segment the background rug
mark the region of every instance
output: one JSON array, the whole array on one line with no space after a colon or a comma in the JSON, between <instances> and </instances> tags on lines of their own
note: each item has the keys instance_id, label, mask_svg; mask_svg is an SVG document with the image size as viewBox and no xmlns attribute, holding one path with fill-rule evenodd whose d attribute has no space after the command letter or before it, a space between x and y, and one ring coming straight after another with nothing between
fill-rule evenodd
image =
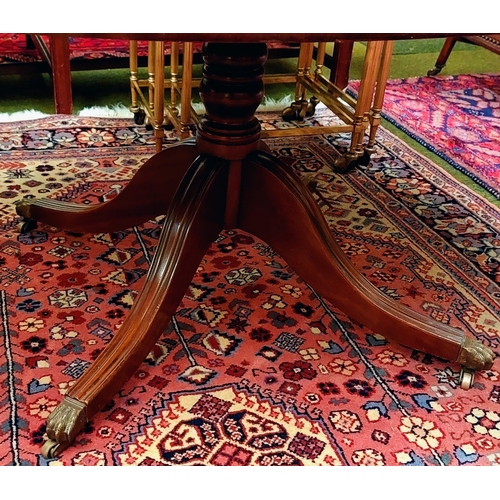
<instances>
[{"instance_id":1,"label":"background rug","mask_svg":"<svg viewBox=\"0 0 500 500\"><path fill-rule=\"evenodd\" d=\"M86 59L90 60L94 59L111 58L129 58L129 40L121 39L69 37L70 59ZM0 34L0 62L39 62L43 59L37 49L27 46L25 34L9 33ZM138 56L147 56L148 50L148 41L138 41ZM50 38L46 36L41 37L48 47L50 47ZM168 43L166 49L166 54L170 54L170 47ZM200 50L202 44L196 43L196 49Z\"/></svg>"},{"instance_id":2,"label":"background rug","mask_svg":"<svg viewBox=\"0 0 500 500\"><path fill-rule=\"evenodd\" d=\"M388 82L384 103L383 116L411 136L500 199L500 75L485 75L470 75L422 77L394 80ZM354 82L351 87L356 91L360 83Z\"/></svg>"},{"instance_id":3,"label":"background rug","mask_svg":"<svg viewBox=\"0 0 500 500\"><path fill-rule=\"evenodd\" d=\"M72 446L56 459L46 460L38 453L45 434L45 419L115 334L142 286L161 229L162 217L125 231L108 234L77 234L42 225L28 235L18 233L14 203L24 198L47 196L87 203L99 203L114 195L154 152L153 135L128 120L56 116L0 126L0 385L0 465L496 465L500 464L500 372L497 360L491 370L477 373L475 385L467 392L458 387L459 366L389 342L353 321L310 289L266 243L240 231L223 231L206 254L174 318L146 360L108 405L88 424ZM266 143L301 175L313 174L318 182L317 200L344 251L375 286L399 302L437 320L461 328L499 352L499 211L458 183L381 128L377 151L370 165L339 176L328 167L349 142L347 135L274 138ZM279 120L279 114L260 114L265 128L292 126ZM311 124L332 122L330 111L319 110Z\"/></svg>"},{"instance_id":4,"label":"background rug","mask_svg":"<svg viewBox=\"0 0 500 500\"><path fill-rule=\"evenodd\" d=\"M68 37L69 41L70 60L88 60L116 58L120 58L129 59L130 41L125 39L89 38L83 37ZM26 45L26 34L6 33L0 33L0 63L19 62L42 62L42 57L38 50ZM148 42L143 40L138 40L138 56L148 56ZM297 44L290 44L275 42L267 45L272 49L288 49ZM193 49L195 53L201 52L203 43L199 42L193 42ZM50 47L50 37L46 36L41 37L49 49ZM166 41L165 48L165 55L170 54L170 43ZM181 43L181 54L182 52L182 41Z\"/></svg>"}]
</instances>

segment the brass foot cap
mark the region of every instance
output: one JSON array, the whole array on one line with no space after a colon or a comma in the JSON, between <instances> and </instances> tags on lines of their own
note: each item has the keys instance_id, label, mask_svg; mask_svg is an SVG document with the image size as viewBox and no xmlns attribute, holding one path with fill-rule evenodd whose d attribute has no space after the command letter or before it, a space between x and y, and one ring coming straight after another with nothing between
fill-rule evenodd
<instances>
[{"instance_id":1,"label":"brass foot cap","mask_svg":"<svg viewBox=\"0 0 500 500\"><path fill-rule=\"evenodd\" d=\"M466 337L462 345L457 361L459 363L466 368L473 370L483 370L490 369L493 363L495 355L493 351L478 341L472 338Z\"/></svg>"}]
</instances>

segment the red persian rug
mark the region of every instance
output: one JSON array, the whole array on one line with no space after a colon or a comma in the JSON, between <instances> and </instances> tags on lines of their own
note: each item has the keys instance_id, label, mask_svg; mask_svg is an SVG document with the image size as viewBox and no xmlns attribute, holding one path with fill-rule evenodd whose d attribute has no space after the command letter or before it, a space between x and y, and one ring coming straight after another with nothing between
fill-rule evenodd
<instances>
[{"instance_id":1,"label":"red persian rug","mask_svg":"<svg viewBox=\"0 0 500 500\"><path fill-rule=\"evenodd\" d=\"M113 234L78 234L42 225L28 234L20 234L13 204L22 199L43 196L86 203L100 203L114 195L155 150L152 134L128 120L86 118L60 115L31 121L0 125L0 465L152 465L403 465L500 465L500 366L496 360L491 370L477 373L474 386L466 392L458 386L459 366L392 343L355 322L315 293L266 243L240 231L223 231L206 254L169 327L134 375L61 456L47 461L38 453L45 436L45 420L67 390L93 362L119 328L143 284L164 217ZM463 329L498 352L500 317L500 211L468 190L391 134L380 129L377 152L369 165L343 175L334 174L328 164L348 145L348 135L274 138L266 142L301 175L314 175L318 182L317 200L343 250L375 286L399 302L437 320ZM265 128L291 126L278 120L278 114L260 114ZM318 110L315 121L332 121L329 111Z\"/></svg>"},{"instance_id":2,"label":"red persian rug","mask_svg":"<svg viewBox=\"0 0 500 500\"><path fill-rule=\"evenodd\" d=\"M90 38L79 37L69 37L70 60L75 61L91 61L97 59L122 58L127 60L128 66L129 50L129 41L122 39ZM25 62L41 62L42 58L37 49L26 45L26 34L6 33L0 33L0 63ZM290 57L298 54L297 45L276 42L268 45L271 51L281 52L281 57ZM148 56L148 42L141 40L138 44L138 57ZM203 43L195 42L193 48L195 54L201 52ZM42 37L46 45L50 48L50 39L47 35ZM170 54L170 45L167 41L165 45L165 55Z\"/></svg>"},{"instance_id":3,"label":"red persian rug","mask_svg":"<svg viewBox=\"0 0 500 500\"><path fill-rule=\"evenodd\" d=\"M69 37L70 56L71 60L87 60L109 58L129 58L129 40L74 37ZM17 62L41 62L42 58L37 49L27 45L26 34L4 33L0 35L0 63ZM148 41L138 41L138 56L147 56L148 52ZM42 36L43 41L50 47L50 38L47 36ZM194 49L200 51L202 45L201 43L196 43ZM170 47L168 43L166 46L166 54L170 54Z\"/></svg>"},{"instance_id":4,"label":"red persian rug","mask_svg":"<svg viewBox=\"0 0 500 500\"><path fill-rule=\"evenodd\" d=\"M500 75L491 74L465 75L409 78L389 81L387 87L384 103L384 117L459 170L470 177L477 183L500 199ZM352 88L356 89L358 85L354 84Z\"/></svg>"}]
</instances>

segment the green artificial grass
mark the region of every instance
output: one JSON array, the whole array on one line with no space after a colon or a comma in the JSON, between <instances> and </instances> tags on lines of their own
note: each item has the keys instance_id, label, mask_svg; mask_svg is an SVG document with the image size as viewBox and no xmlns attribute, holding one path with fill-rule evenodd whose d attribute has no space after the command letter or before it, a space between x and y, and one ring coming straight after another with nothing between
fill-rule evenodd
<instances>
[{"instance_id":1,"label":"green artificial grass","mask_svg":"<svg viewBox=\"0 0 500 500\"><path fill-rule=\"evenodd\" d=\"M471 45L461 42L457 42L454 49L451 53L445 66L439 74L444 75L470 74L493 73L500 73L500 56L497 55L481 47L474 46L474 50L456 50L457 48ZM427 76L427 71L434 68L440 49L440 45L438 52L406 53L394 54L391 60L390 78L394 79L423 76ZM361 75L362 66L365 48L362 44L355 44L354 48L350 74L351 79L359 79Z\"/></svg>"},{"instance_id":2,"label":"green artificial grass","mask_svg":"<svg viewBox=\"0 0 500 500\"><path fill-rule=\"evenodd\" d=\"M436 53L439 53L445 41L445 38L434 38L432 39L399 40L394 43L393 55L409 54ZM453 50L476 50L480 48L474 44L462 43L457 43ZM367 42L363 42L364 46Z\"/></svg>"},{"instance_id":3,"label":"green artificial grass","mask_svg":"<svg viewBox=\"0 0 500 500\"><path fill-rule=\"evenodd\" d=\"M110 106L116 104L130 105L129 69L111 69L96 71L81 71L72 73L72 87L74 114L86 107L97 106ZM11 113L22 110L31 109L50 114L54 112L52 81L48 74L28 74L26 75L8 75L0 76L0 112Z\"/></svg>"},{"instance_id":4,"label":"green artificial grass","mask_svg":"<svg viewBox=\"0 0 500 500\"><path fill-rule=\"evenodd\" d=\"M95 71L80 71L72 73L72 81L74 113L93 106L101 106L130 105L129 69L110 69ZM54 112L51 78L46 74L32 74L30 75L0 75L0 112L11 113L22 110L32 109L49 114ZM433 69L444 39L397 41L391 63L390 78L395 79L411 77L426 76L428 70ZM446 64L440 74L445 75L493 73L500 73L500 57L482 48L461 42L457 42ZM439 165L460 181L474 190L493 203L500 207L500 201L423 146L412 139L392 124L384 120L383 126L402 139L413 148ZM265 72L269 74L284 73L294 73L297 62L295 58L270 60L266 63ZM350 79L360 79L366 46L362 43L355 43L350 72ZM265 93L267 97L278 100L286 96L294 96L294 84L266 85ZM201 65L194 65L194 78L201 77ZM142 67L140 77L144 78L147 70ZM193 99L198 100L197 90L193 89ZM326 49L331 52L332 44ZM325 69L326 77L330 70Z\"/></svg>"}]
</instances>

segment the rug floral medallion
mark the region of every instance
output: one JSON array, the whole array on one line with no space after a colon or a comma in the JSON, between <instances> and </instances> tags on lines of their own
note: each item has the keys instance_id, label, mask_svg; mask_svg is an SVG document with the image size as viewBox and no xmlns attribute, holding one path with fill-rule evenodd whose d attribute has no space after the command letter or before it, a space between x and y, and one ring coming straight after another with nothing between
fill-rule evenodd
<instances>
[{"instance_id":1,"label":"rug floral medallion","mask_svg":"<svg viewBox=\"0 0 500 500\"><path fill-rule=\"evenodd\" d=\"M477 372L474 385L468 392L458 387L459 366L390 342L354 321L314 292L267 243L239 230L223 231L209 249L171 322L139 369L61 456L47 461L38 453L45 438L45 420L72 384L85 372L120 327L143 284L164 220L163 216L131 229L109 234L80 234L44 225L21 235L14 207L19 200L44 196L90 204L103 202L115 196L154 151L154 136L129 120L60 116L0 125L0 386L0 464L49 466L278 465L334 466L339 465L500 465L500 372L497 360L490 371ZM446 324L461 328L499 352L500 213L497 208L472 193L386 131L379 130L377 152L369 165L340 176L328 166L349 143L346 134L268 139L267 144L301 176L313 174L319 183L315 196L339 244L362 273L380 290L402 304ZM262 113L263 128L290 127L275 114ZM329 112L320 108L307 126L333 121Z\"/></svg>"}]
</instances>

